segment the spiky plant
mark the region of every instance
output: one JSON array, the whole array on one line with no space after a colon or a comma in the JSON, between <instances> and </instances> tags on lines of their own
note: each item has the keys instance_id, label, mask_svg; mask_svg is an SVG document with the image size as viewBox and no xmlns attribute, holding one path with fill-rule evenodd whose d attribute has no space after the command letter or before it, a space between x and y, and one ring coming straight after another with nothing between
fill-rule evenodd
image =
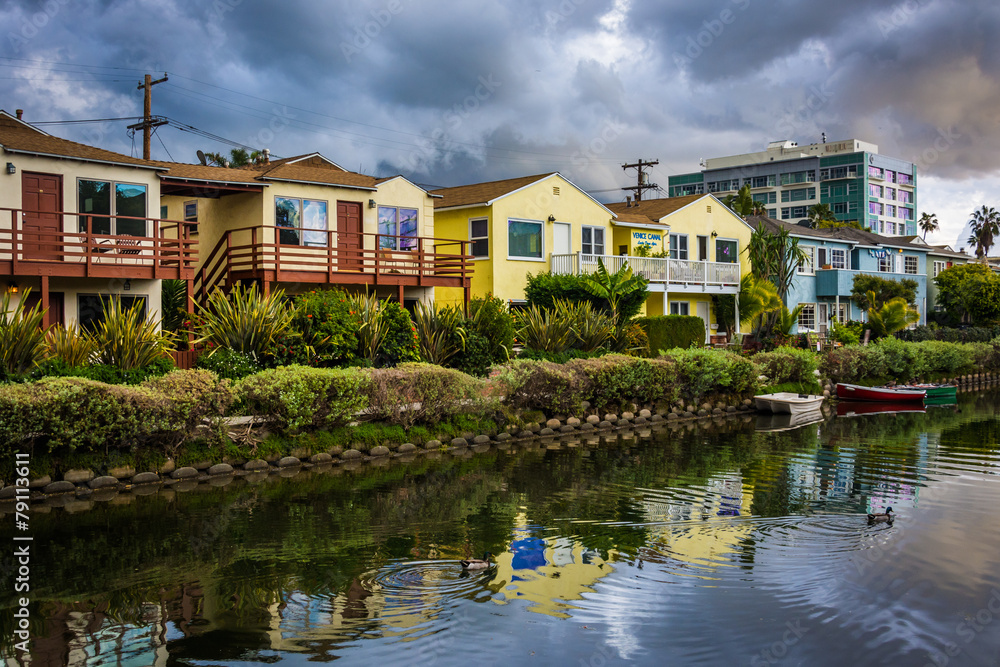
<instances>
[{"instance_id":1,"label":"spiky plant","mask_svg":"<svg viewBox=\"0 0 1000 667\"><path fill-rule=\"evenodd\" d=\"M534 305L515 313L515 323L517 340L526 348L556 354L564 352L571 348L575 340L573 329L574 320L566 315L565 308L560 309L557 301L557 307L551 310L544 310Z\"/></svg>"},{"instance_id":2,"label":"spiky plant","mask_svg":"<svg viewBox=\"0 0 1000 667\"><path fill-rule=\"evenodd\" d=\"M0 365L7 375L12 376L22 375L30 370L43 358L45 351L45 332L42 327L44 315L40 303L29 309L24 307L31 289L26 289L16 306L11 307L9 292L4 292L0 307Z\"/></svg>"},{"instance_id":3,"label":"spiky plant","mask_svg":"<svg viewBox=\"0 0 1000 667\"><path fill-rule=\"evenodd\" d=\"M444 366L464 349L466 336L465 320L464 313L456 306L427 306L418 301L415 310L415 322L422 358L429 363Z\"/></svg>"},{"instance_id":4,"label":"spiky plant","mask_svg":"<svg viewBox=\"0 0 1000 667\"><path fill-rule=\"evenodd\" d=\"M96 345L92 336L77 325L74 324L68 327L57 325L50 328L46 335L47 351L49 358L58 358L70 366L79 367L90 363L96 350Z\"/></svg>"},{"instance_id":5,"label":"spiky plant","mask_svg":"<svg viewBox=\"0 0 1000 667\"><path fill-rule=\"evenodd\" d=\"M903 297L897 297L887 301L879 307L873 307L868 310L868 323L874 337L879 338L891 335L920 320L920 312L909 305ZM874 304L874 293L870 293L869 300Z\"/></svg>"},{"instance_id":6,"label":"spiky plant","mask_svg":"<svg viewBox=\"0 0 1000 667\"><path fill-rule=\"evenodd\" d=\"M97 323L91 336L95 349L93 360L97 363L115 367L126 371L145 367L171 355L174 349L169 337L160 332L158 321L144 314L145 305L141 300L128 309L123 308L119 299L110 298L103 302L103 319Z\"/></svg>"},{"instance_id":7,"label":"spiky plant","mask_svg":"<svg viewBox=\"0 0 1000 667\"><path fill-rule=\"evenodd\" d=\"M357 334L358 344L360 356L374 362L381 349L386 333L386 326L382 316L386 304L381 302L375 294L371 294L367 293L352 296L351 300L360 321L360 327Z\"/></svg>"},{"instance_id":8,"label":"spiky plant","mask_svg":"<svg viewBox=\"0 0 1000 667\"><path fill-rule=\"evenodd\" d=\"M787 307L783 306L777 314L776 322L774 328L775 332L787 337L792 335L792 330L798 322L798 317L804 305L798 305L790 311Z\"/></svg>"},{"instance_id":9,"label":"spiky plant","mask_svg":"<svg viewBox=\"0 0 1000 667\"><path fill-rule=\"evenodd\" d=\"M571 302L563 300L555 301L556 316L567 319L571 324L573 339L572 347L585 352L595 352L606 347L608 343L615 338L616 328L615 323L609 315L601 311L594 309L589 301Z\"/></svg>"},{"instance_id":10,"label":"spiky plant","mask_svg":"<svg viewBox=\"0 0 1000 667\"><path fill-rule=\"evenodd\" d=\"M273 348L278 337L285 333L291 323L293 314L284 301L284 290L278 290L267 296L261 295L255 284L247 288L237 284L228 296L219 288L210 295L206 306L198 306L201 322L196 333L198 337L194 344L208 346L210 355L220 348L226 348L252 356L256 360Z\"/></svg>"},{"instance_id":11,"label":"spiky plant","mask_svg":"<svg viewBox=\"0 0 1000 667\"><path fill-rule=\"evenodd\" d=\"M161 287L161 305L163 313L162 328L166 331L174 332L180 329L187 315L187 302L188 298L186 281L180 280L163 280Z\"/></svg>"}]
</instances>

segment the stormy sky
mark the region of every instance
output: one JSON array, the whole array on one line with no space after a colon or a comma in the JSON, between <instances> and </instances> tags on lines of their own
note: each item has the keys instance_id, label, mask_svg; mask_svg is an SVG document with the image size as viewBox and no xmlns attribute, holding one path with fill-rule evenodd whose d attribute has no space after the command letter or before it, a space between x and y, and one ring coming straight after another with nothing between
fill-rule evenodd
<instances>
[{"instance_id":1,"label":"stormy sky","mask_svg":"<svg viewBox=\"0 0 1000 667\"><path fill-rule=\"evenodd\" d=\"M842 0L838 2L738 0L559 0L488 2L393 0L291 0L279 3L260 0L7 0L0 9L0 106L9 111L23 107L27 121L117 118L142 114L142 94L135 87L145 72L170 80L153 88L153 112L178 122L159 130L152 157L194 163L196 150L227 152L232 146L193 132L192 128L282 156L319 151L347 168L379 176L401 173L422 184L444 186L557 170L606 201L621 200L630 178L619 165L639 158L660 159L651 179L666 188L668 174L698 170L698 159L761 150L769 140L790 139L804 143L855 138L878 144L882 153L920 164L919 212L936 212L943 228L929 239L954 245L971 211L984 204L1000 207L1000 7L995 0ZM126 133L127 120L43 127L51 133L127 153L142 150Z\"/></svg>"}]
</instances>

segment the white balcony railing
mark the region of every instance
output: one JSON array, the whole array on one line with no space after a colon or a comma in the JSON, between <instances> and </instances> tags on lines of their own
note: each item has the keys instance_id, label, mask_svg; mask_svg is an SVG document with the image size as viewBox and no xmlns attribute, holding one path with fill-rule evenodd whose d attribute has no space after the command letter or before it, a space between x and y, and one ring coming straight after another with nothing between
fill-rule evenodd
<instances>
[{"instance_id":1,"label":"white balcony railing","mask_svg":"<svg viewBox=\"0 0 1000 667\"><path fill-rule=\"evenodd\" d=\"M738 286L740 282L740 265L736 263L726 263L615 255L590 255L579 253L575 254L551 254L551 272L559 274L587 274L595 272L598 267L598 259L602 260L608 272L617 272L626 261L634 272L644 277L652 283L660 283L713 286Z\"/></svg>"}]
</instances>

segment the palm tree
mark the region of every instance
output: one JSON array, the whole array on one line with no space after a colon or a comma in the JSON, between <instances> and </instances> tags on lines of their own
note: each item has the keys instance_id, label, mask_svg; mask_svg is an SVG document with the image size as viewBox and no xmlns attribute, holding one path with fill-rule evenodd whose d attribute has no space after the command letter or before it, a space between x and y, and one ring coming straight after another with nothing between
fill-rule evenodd
<instances>
[{"instance_id":1,"label":"palm tree","mask_svg":"<svg viewBox=\"0 0 1000 667\"><path fill-rule=\"evenodd\" d=\"M827 203L819 203L809 207L807 212L808 218L813 228L817 228L818 224L822 222L833 222L838 220Z\"/></svg>"},{"instance_id":2,"label":"palm tree","mask_svg":"<svg viewBox=\"0 0 1000 667\"><path fill-rule=\"evenodd\" d=\"M936 214L924 212L918 220L918 227L923 231L923 238L926 242L926 236L929 232L931 233L936 232L939 228L939 223Z\"/></svg>"},{"instance_id":3,"label":"palm tree","mask_svg":"<svg viewBox=\"0 0 1000 667\"><path fill-rule=\"evenodd\" d=\"M984 205L973 213L970 221L971 227L971 232L967 242L975 246L976 258L981 259L986 258L995 241L995 237L1000 234L1000 215L994 208Z\"/></svg>"},{"instance_id":4,"label":"palm tree","mask_svg":"<svg viewBox=\"0 0 1000 667\"><path fill-rule=\"evenodd\" d=\"M633 274L632 269L625 261L619 270L614 273L608 272L602 260L599 257L597 271L584 277L583 286L593 295L608 301L613 321L620 326L619 305L623 297L638 291L646 290L648 282L644 277Z\"/></svg>"},{"instance_id":5,"label":"palm tree","mask_svg":"<svg viewBox=\"0 0 1000 667\"><path fill-rule=\"evenodd\" d=\"M800 313L805 306L801 304L790 310L786 307L782 305L779 312L777 312L776 323L774 328L776 332L784 336L788 337L792 335L792 330L798 322L798 318Z\"/></svg>"},{"instance_id":6,"label":"palm tree","mask_svg":"<svg viewBox=\"0 0 1000 667\"><path fill-rule=\"evenodd\" d=\"M767 280L759 280L751 273L747 273L741 278L740 291L738 298L740 323L744 324L751 323L755 329L759 327L764 315L778 310L782 307L782 302L773 283Z\"/></svg>"},{"instance_id":7,"label":"palm tree","mask_svg":"<svg viewBox=\"0 0 1000 667\"><path fill-rule=\"evenodd\" d=\"M724 205L742 218L756 214L763 208L763 204L754 201L750 191L750 187L749 184L742 186L736 195L727 195L723 200Z\"/></svg>"},{"instance_id":8,"label":"palm tree","mask_svg":"<svg viewBox=\"0 0 1000 667\"><path fill-rule=\"evenodd\" d=\"M879 338L891 335L911 324L919 323L920 317L919 311L909 305L903 297L895 297L876 308L874 305L868 309L868 325L874 337ZM876 296L874 292L868 292L868 303L876 304Z\"/></svg>"},{"instance_id":9,"label":"palm tree","mask_svg":"<svg viewBox=\"0 0 1000 667\"><path fill-rule=\"evenodd\" d=\"M233 148L228 157L220 153L210 152L204 152L207 163L211 165L233 168L241 168L252 165L258 165L263 163L263 151L248 151L243 148Z\"/></svg>"}]
</instances>

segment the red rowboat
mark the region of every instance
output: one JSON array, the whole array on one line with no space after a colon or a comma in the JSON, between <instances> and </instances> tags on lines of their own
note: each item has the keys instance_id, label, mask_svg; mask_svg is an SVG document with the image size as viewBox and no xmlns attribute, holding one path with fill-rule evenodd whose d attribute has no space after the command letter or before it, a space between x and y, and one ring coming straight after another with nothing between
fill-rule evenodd
<instances>
[{"instance_id":1,"label":"red rowboat","mask_svg":"<svg viewBox=\"0 0 1000 667\"><path fill-rule=\"evenodd\" d=\"M837 397L841 400L864 401L893 402L922 402L926 395L926 390L918 389L887 387L868 387L842 383L838 383L836 387Z\"/></svg>"}]
</instances>

